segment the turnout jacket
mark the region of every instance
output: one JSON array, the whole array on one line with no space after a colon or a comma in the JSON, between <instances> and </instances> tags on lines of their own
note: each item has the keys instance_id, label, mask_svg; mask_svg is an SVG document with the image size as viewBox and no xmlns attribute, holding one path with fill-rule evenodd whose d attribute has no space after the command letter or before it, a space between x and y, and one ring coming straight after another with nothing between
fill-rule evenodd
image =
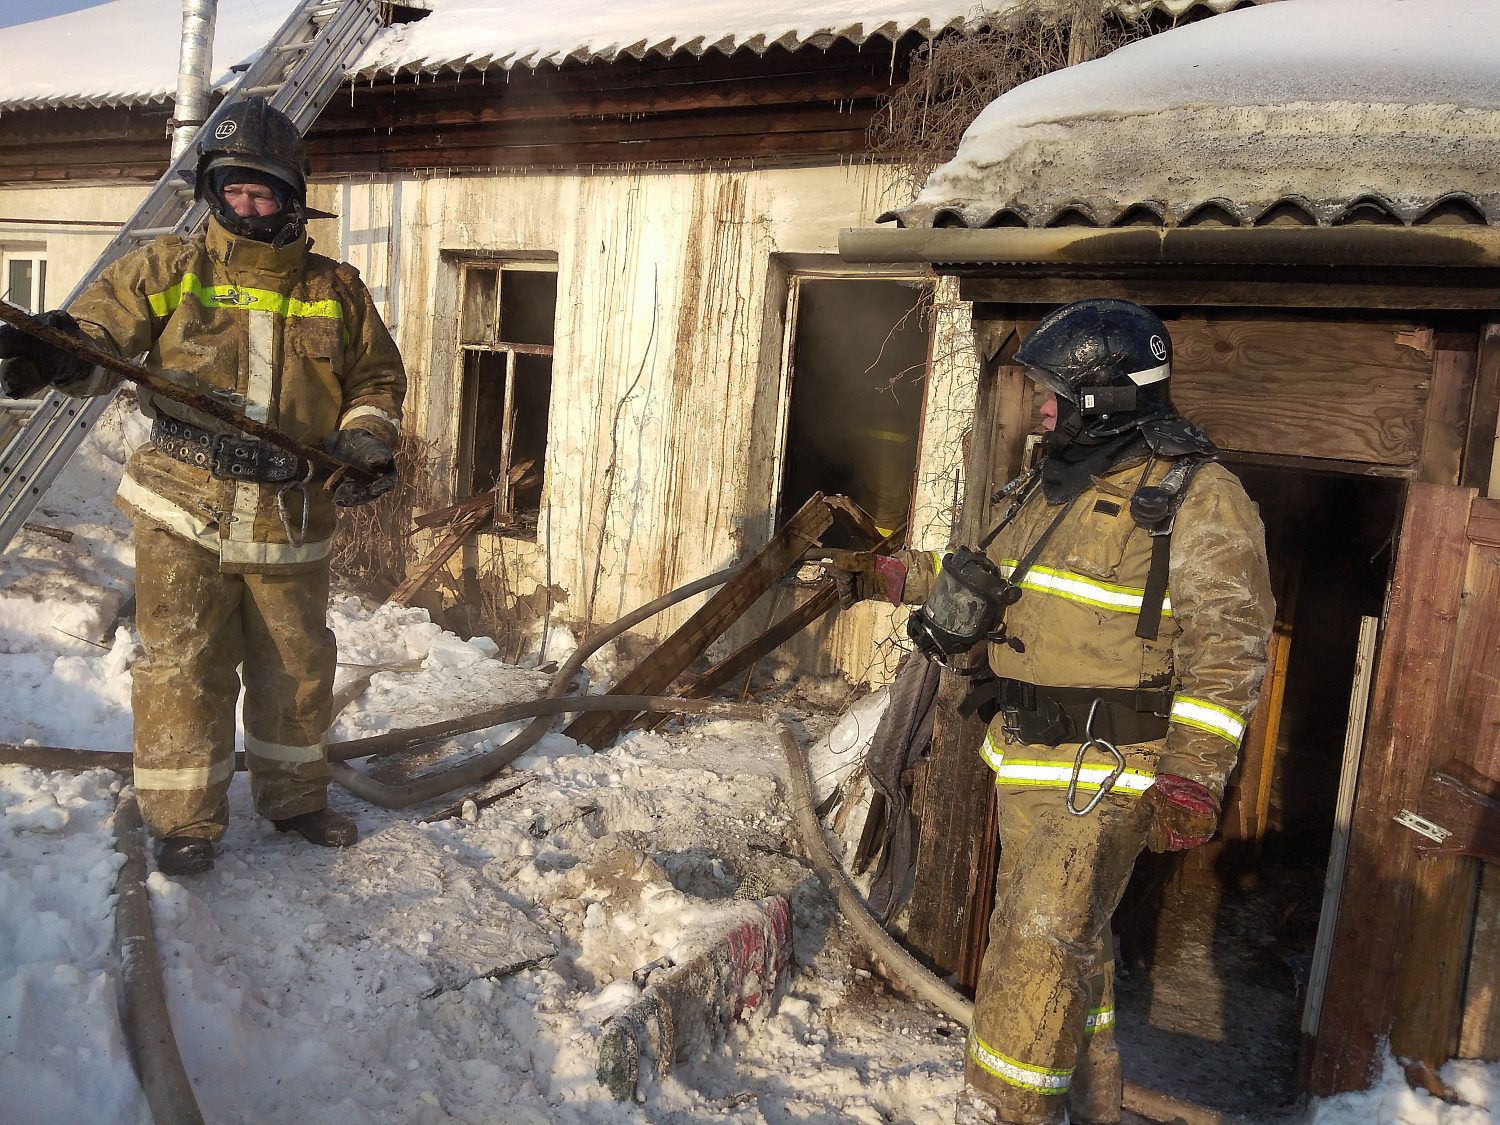
<instances>
[{"instance_id":1,"label":"turnout jacket","mask_svg":"<svg viewBox=\"0 0 1500 1125\"><path fill-rule=\"evenodd\" d=\"M110 265L68 309L98 346L125 359L146 353L146 362L191 390L213 395L308 445L319 446L324 435L343 428L363 428L394 447L407 382L399 354L355 268L309 251L306 236L282 248L234 235L212 220L205 230L189 238L166 236ZM131 517L148 519L219 554L221 573L287 573L318 568L329 554L335 522L332 494L317 480L307 486L306 530L300 544L290 541L276 502L279 486L215 479L208 470L181 462L148 443L132 454L114 502ZM218 433L229 429L222 422L142 390L141 405L148 417L162 412ZM119 378L97 369L87 384L71 393L90 396L112 390ZM301 531L303 497L294 489L285 499L294 531Z\"/></svg>"},{"instance_id":2,"label":"turnout jacket","mask_svg":"<svg viewBox=\"0 0 1500 1125\"><path fill-rule=\"evenodd\" d=\"M1152 538L1130 515L1130 499L1139 483L1158 484L1173 462L1157 461L1142 482L1144 457L1114 466L1077 498L1021 582L1022 596L1006 610L1005 623L1025 650L991 643L988 660L995 675L1044 687L1171 690L1170 721L1164 742L1125 749L1130 771L1115 784L1120 795L1143 792L1157 772L1189 777L1221 797L1259 692L1275 610L1260 517L1235 475L1213 462L1200 468L1183 497L1170 542L1168 591L1156 640L1135 636L1152 554ZM1001 716L995 718L982 749L1000 784L1024 788L1052 787L1059 781L1058 764L1071 767L1080 742L1056 746L1005 746ZM1059 513L1038 491L986 551L1007 578ZM903 601L923 603L942 564L943 552L903 552L908 571ZM1107 757L1091 750L1086 766L1104 776Z\"/></svg>"}]
</instances>

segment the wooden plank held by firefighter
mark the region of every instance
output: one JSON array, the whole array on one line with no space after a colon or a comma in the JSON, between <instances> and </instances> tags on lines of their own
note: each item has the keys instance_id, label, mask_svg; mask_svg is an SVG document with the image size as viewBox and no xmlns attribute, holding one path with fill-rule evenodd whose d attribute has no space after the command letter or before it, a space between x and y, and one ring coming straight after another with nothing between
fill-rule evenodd
<instances>
[{"instance_id":1,"label":"wooden plank held by firefighter","mask_svg":"<svg viewBox=\"0 0 1500 1125\"><path fill-rule=\"evenodd\" d=\"M0 320L35 337L41 341L121 377L159 396L189 407L281 450L301 458L329 475L330 482L343 477L365 484L373 483L377 474L350 465L331 456L323 450L299 441L271 426L255 419L208 395L198 393L143 365L112 356L79 337L67 334L13 305L0 300Z\"/></svg>"}]
</instances>

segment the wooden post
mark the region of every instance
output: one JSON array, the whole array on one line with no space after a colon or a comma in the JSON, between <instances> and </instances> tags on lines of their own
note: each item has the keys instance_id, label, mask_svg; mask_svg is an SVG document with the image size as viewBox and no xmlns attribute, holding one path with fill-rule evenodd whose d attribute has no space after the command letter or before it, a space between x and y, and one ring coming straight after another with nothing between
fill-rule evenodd
<instances>
[{"instance_id":1,"label":"wooden post","mask_svg":"<svg viewBox=\"0 0 1500 1125\"><path fill-rule=\"evenodd\" d=\"M1306 1087L1306 1070L1312 1063L1312 1048L1318 1032L1330 958L1344 881L1357 778L1360 769L1379 627L1379 619L1363 616L1360 627L1355 674L1352 684L1339 787L1319 924L1302 1019L1302 1054L1299 1066L1302 1076L1299 1087Z\"/></svg>"},{"instance_id":2,"label":"wooden post","mask_svg":"<svg viewBox=\"0 0 1500 1125\"><path fill-rule=\"evenodd\" d=\"M961 721L955 709L969 688L968 679L945 670L939 686L929 762L916 810L919 825L914 888L907 943L941 973L956 973L961 987L972 989L984 947L995 884L994 791L992 775L977 752L986 727L976 718ZM1031 412L1032 391L1022 369L995 361L1001 349L1019 328L1014 321L977 319L974 330L983 362L966 465L964 502L953 541L972 544L992 525L999 507L991 502L991 493L1019 469ZM969 660L984 652L979 645Z\"/></svg>"}]
</instances>

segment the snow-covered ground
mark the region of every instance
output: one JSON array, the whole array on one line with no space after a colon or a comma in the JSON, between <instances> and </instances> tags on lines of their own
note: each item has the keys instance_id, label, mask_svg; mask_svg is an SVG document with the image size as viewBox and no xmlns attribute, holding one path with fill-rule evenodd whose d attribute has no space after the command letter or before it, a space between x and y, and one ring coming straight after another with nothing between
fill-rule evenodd
<instances>
[{"instance_id":1,"label":"snow-covered ground","mask_svg":"<svg viewBox=\"0 0 1500 1125\"><path fill-rule=\"evenodd\" d=\"M208 1120L217 1123L285 1123L806 1122L947 1122L961 1081L963 1028L881 985L803 861L784 800L776 742L760 723L691 721L629 736L596 756L555 732L515 765L526 783L510 795L457 817L424 824L433 805L391 814L333 789L333 806L358 820L363 840L348 852L323 851L278 835L252 812L243 774L231 786L231 825L214 872L192 879L149 878L176 1037ZM119 1029L112 933L112 810L124 779L104 770L77 775L0 766L0 1123L149 1123ZM129 670L140 649L120 613L131 591L129 526L107 502L126 450L143 435L133 419L113 415L33 520L73 534L72 540L28 530L0 566L0 740L117 750L130 747ZM736 895L791 894L798 962L777 1011L645 1089L644 1102L615 1102L594 1078L601 1024L639 997L631 972L674 951L678 958L737 903ZM339 719L335 740L443 718L543 692L547 678L438 630L421 610L368 609L356 599L335 599L329 616L350 665L391 665ZM1377 1089L1312 1106L1316 1125L1471 1125L1500 1121L1500 1067L1454 1063L1443 1074L1466 1101L1452 1106L1408 1089L1393 1066ZM469 746L507 736L494 729L464 737Z\"/></svg>"}]
</instances>

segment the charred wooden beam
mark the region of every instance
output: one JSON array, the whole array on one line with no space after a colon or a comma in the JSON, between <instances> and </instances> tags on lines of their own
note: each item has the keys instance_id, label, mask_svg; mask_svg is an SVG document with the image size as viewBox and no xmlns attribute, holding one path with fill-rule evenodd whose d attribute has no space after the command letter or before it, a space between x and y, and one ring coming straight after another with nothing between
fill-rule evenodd
<instances>
[{"instance_id":1,"label":"charred wooden beam","mask_svg":"<svg viewBox=\"0 0 1500 1125\"><path fill-rule=\"evenodd\" d=\"M760 551L674 633L612 688L610 695L632 696L661 694L715 640L740 618L834 521L822 494L816 492ZM631 716L601 713L579 717L564 732L577 741L599 749L615 738Z\"/></svg>"}]
</instances>

